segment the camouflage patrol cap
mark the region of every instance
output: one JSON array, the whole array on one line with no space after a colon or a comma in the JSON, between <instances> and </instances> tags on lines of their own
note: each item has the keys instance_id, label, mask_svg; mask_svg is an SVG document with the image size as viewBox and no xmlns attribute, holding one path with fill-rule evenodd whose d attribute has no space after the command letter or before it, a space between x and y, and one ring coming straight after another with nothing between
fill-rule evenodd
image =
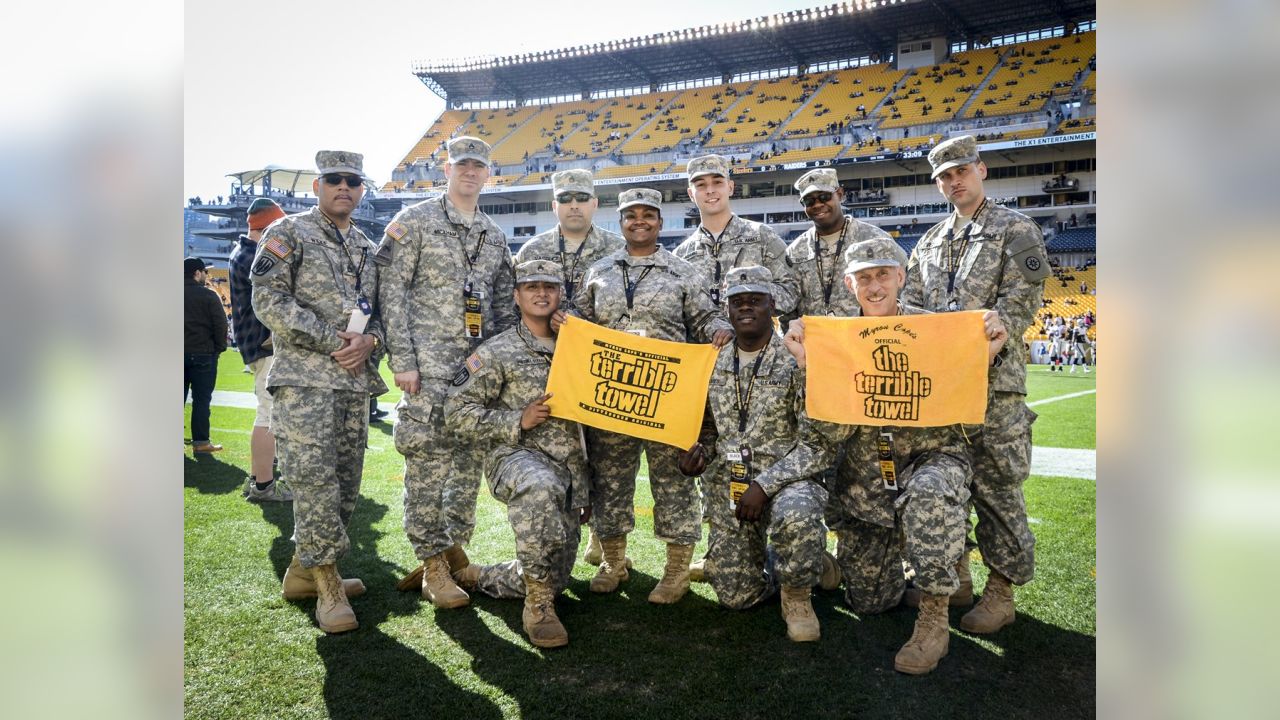
<instances>
[{"instance_id":1,"label":"camouflage patrol cap","mask_svg":"<svg viewBox=\"0 0 1280 720\"><path fill-rule=\"evenodd\" d=\"M690 160L687 167L688 179L690 183L699 176L711 174L720 175L726 178L730 176L730 160L722 155L710 154Z\"/></svg>"},{"instance_id":2,"label":"camouflage patrol cap","mask_svg":"<svg viewBox=\"0 0 1280 720\"><path fill-rule=\"evenodd\" d=\"M363 179L367 179L362 170L363 154L347 151L337 151L323 150L318 152L315 157L318 173L322 175L334 173L346 173L358 175Z\"/></svg>"},{"instance_id":3,"label":"camouflage patrol cap","mask_svg":"<svg viewBox=\"0 0 1280 720\"><path fill-rule=\"evenodd\" d=\"M619 194L619 212L621 212L629 207L636 205L646 205L652 207L661 211L662 194L659 191L648 188L630 188Z\"/></svg>"},{"instance_id":4,"label":"camouflage patrol cap","mask_svg":"<svg viewBox=\"0 0 1280 720\"><path fill-rule=\"evenodd\" d=\"M840 188L835 170L830 168L818 168L804 174L795 182L794 186L802 198L812 192L817 192L821 191L834 193Z\"/></svg>"},{"instance_id":5,"label":"camouflage patrol cap","mask_svg":"<svg viewBox=\"0 0 1280 720\"><path fill-rule=\"evenodd\" d=\"M540 281L545 282L551 282L563 285L561 265L550 260L540 259L527 261L516 266L515 271L515 280L517 284Z\"/></svg>"},{"instance_id":6,"label":"camouflage patrol cap","mask_svg":"<svg viewBox=\"0 0 1280 720\"><path fill-rule=\"evenodd\" d=\"M731 269L726 277L727 290L725 294L725 298L744 293L760 293L772 295L772 289L770 285L773 279L770 270L762 266L756 265L748 265Z\"/></svg>"},{"instance_id":7,"label":"camouflage patrol cap","mask_svg":"<svg viewBox=\"0 0 1280 720\"><path fill-rule=\"evenodd\" d=\"M928 155L928 160L933 169L931 178L935 179L941 173L948 169L978 161L979 157L976 139L970 135L966 135L953 138L943 142L931 150Z\"/></svg>"},{"instance_id":8,"label":"camouflage patrol cap","mask_svg":"<svg viewBox=\"0 0 1280 720\"><path fill-rule=\"evenodd\" d=\"M552 177L552 187L554 196L564 192L580 192L595 195L592 175L587 169L572 169L556 172Z\"/></svg>"},{"instance_id":9,"label":"camouflage patrol cap","mask_svg":"<svg viewBox=\"0 0 1280 720\"><path fill-rule=\"evenodd\" d=\"M490 156L491 146L483 140L470 136L460 136L447 142L448 162L456 163L466 159L473 159L481 162L487 166L491 165Z\"/></svg>"},{"instance_id":10,"label":"camouflage patrol cap","mask_svg":"<svg viewBox=\"0 0 1280 720\"><path fill-rule=\"evenodd\" d=\"M908 261L907 253L891 239L885 238L874 238L853 244L846 252L845 256L849 261L845 269L845 275L851 275L858 271L866 268L895 266L905 268Z\"/></svg>"}]
</instances>

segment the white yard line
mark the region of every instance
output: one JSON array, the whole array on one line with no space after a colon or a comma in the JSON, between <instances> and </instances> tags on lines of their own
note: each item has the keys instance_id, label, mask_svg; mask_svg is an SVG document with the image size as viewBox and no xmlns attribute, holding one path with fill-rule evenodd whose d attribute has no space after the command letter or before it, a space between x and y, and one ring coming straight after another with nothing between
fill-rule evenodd
<instances>
[{"instance_id":1,"label":"white yard line","mask_svg":"<svg viewBox=\"0 0 1280 720\"><path fill-rule=\"evenodd\" d=\"M1055 402L1089 395L1097 393L1096 388L1088 390L1051 397L1027 403L1028 407L1032 407Z\"/></svg>"},{"instance_id":2,"label":"white yard line","mask_svg":"<svg viewBox=\"0 0 1280 720\"><path fill-rule=\"evenodd\" d=\"M1037 446L1033 448L1031 473L1035 475L1084 479L1096 481L1096 454L1095 450L1042 447ZM252 392L222 391L215 391L211 403L216 406L246 408L251 409L256 407L256 398ZM1097 390L1088 390L1044 399L1027 404L1033 406L1093 394ZM383 422L395 423L394 405L388 403L380 403L380 407L392 412ZM223 432L248 433L242 430L218 429Z\"/></svg>"}]
</instances>

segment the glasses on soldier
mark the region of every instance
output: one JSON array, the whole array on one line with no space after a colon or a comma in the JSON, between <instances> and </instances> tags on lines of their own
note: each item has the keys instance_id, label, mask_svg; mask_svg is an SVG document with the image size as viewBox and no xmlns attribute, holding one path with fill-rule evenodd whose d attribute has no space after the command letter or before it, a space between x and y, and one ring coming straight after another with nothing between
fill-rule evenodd
<instances>
[{"instance_id":1,"label":"glasses on soldier","mask_svg":"<svg viewBox=\"0 0 1280 720\"><path fill-rule=\"evenodd\" d=\"M336 187L345 181L348 187L353 189L363 185L362 179L357 175L337 173L330 173L323 176L324 181L329 185Z\"/></svg>"},{"instance_id":2,"label":"glasses on soldier","mask_svg":"<svg viewBox=\"0 0 1280 720\"><path fill-rule=\"evenodd\" d=\"M592 195L582 192L564 192L556 195L556 201L563 204L572 202L585 203L592 199Z\"/></svg>"},{"instance_id":3,"label":"glasses on soldier","mask_svg":"<svg viewBox=\"0 0 1280 720\"><path fill-rule=\"evenodd\" d=\"M830 202L834 195L830 192L815 192L807 195L800 199L800 201L804 207L810 207L816 203L820 203L824 204Z\"/></svg>"}]
</instances>

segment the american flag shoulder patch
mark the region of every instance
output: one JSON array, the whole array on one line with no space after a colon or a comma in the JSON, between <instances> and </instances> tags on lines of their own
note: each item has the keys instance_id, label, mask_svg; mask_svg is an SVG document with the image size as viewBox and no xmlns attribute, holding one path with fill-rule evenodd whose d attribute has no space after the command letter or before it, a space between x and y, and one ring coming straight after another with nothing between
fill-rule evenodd
<instances>
[{"instance_id":1,"label":"american flag shoulder patch","mask_svg":"<svg viewBox=\"0 0 1280 720\"><path fill-rule=\"evenodd\" d=\"M479 371L483 366L483 362L478 355L473 353L465 362L466 367L472 372Z\"/></svg>"},{"instance_id":2,"label":"american flag shoulder patch","mask_svg":"<svg viewBox=\"0 0 1280 720\"><path fill-rule=\"evenodd\" d=\"M392 222L386 227L385 234L397 242L402 241L404 237L408 235L408 228L407 228L398 222Z\"/></svg>"},{"instance_id":3,"label":"american flag shoulder patch","mask_svg":"<svg viewBox=\"0 0 1280 720\"><path fill-rule=\"evenodd\" d=\"M280 259L284 259L292 252L292 248L285 244L279 236L274 236L263 245L265 250L271 253Z\"/></svg>"}]
</instances>

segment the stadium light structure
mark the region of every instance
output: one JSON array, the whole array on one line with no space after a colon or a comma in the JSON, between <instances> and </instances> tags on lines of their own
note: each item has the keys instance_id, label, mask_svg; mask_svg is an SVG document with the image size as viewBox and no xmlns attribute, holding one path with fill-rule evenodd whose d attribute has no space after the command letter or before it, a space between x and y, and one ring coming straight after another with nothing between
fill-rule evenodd
<instances>
[{"instance_id":1,"label":"stadium light structure","mask_svg":"<svg viewBox=\"0 0 1280 720\"><path fill-rule=\"evenodd\" d=\"M841 0L830 4L799 10L791 10L758 17L712 24L636 37L535 52L501 56L469 56L432 63L415 61L411 65L412 71L419 76L440 73L458 73L567 59L672 44L749 32L773 30L798 23L869 11L877 8L901 4L908 0Z\"/></svg>"}]
</instances>

